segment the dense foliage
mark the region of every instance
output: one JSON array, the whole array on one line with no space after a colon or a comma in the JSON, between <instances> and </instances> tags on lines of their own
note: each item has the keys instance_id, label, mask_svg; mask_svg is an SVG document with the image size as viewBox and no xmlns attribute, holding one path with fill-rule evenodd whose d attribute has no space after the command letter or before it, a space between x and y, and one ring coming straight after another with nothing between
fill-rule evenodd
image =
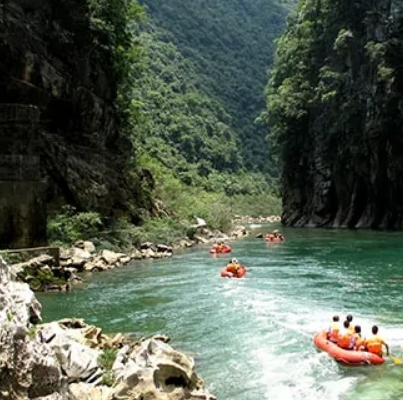
<instances>
[{"instance_id":1,"label":"dense foliage","mask_svg":"<svg viewBox=\"0 0 403 400\"><path fill-rule=\"evenodd\" d=\"M118 97L117 108L123 119L125 132L130 136L135 149L128 172L146 179L136 179L139 197L152 187L159 219L143 219L143 226L134 226L123 218L107 222L97 213L73 213L68 208L51 219L48 225L50 239L55 242L62 240L70 243L79 238L91 238L102 247L129 247L144 240L173 242L185 234L184 222L194 221L196 215L207 220L209 226L225 230L229 228L233 214L264 215L280 212L276 176L276 166L270 162L265 126L253 122L264 106L264 85L272 57L273 41L283 28L288 7L295 1L261 0L254 2L240 0L184 3L176 0L143 2L149 15L144 18L144 10L139 4L126 0L89 0L92 26L98 41L94 44L110 51L113 67L118 79Z\"/></svg>"},{"instance_id":2,"label":"dense foliage","mask_svg":"<svg viewBox=\"0 0 403 400\"><path fill-rule=\"evenodd\" d=\"M229 195L240 194L273 193L275 184L270 176L251 172L246 173L239 150L243 145L229 125L230 118L221 104L200 89L201 79L193 63L182 56L174 45L163 41L164 33L149 25L148 31L141 34L140 38L144 51L144 71L134 90L134 103L142 117L136 127L134 140L139 154L145 153L164 165L177 178L189 186L196 186L211 192L224 191Z\"/></svg>"},{"instance_id":3,"label":"dense foliage","mask_svg":"<svg viewBox=\"0 0 403 400\"><path fill-rule=\"evenodd\" d=\"M395 1L358 1L304 0L299 2L298 10L289 19L286 33L278 40L276 64L268 88L268 117L274 138L279 146L283 163L283 189L286 222L323 224L333 223L350 226L364 225L373 226L391 226L401 213L396 208L397 194L402 192L394 177L400 175L402 167L398 154L403 144L401 139L402 127L402 58L403 50L402 29L403 17L401 4Z\"/></svg>"},{"instance_id":4,"label":"dense foliage","mask_svg":"<svg viewBox=\"0 0 403 400\"><path fill-rule=\"evenodd\" d=\"M264 107L264 89L267 79L266 73L271 64L274 47L273 42L283 29L288 7L294 1L258 0L225 0L184 2L179 0L140 0L146 7L153 27L158 26L158 32L147 40L159 41L150 47L152 68L162 84L180 101L177 105L187 117L177 115L174 130L167 141L169 145L173 142L182 142L182 146L176 146L175 152L186 158L188 150L192 160L205 160L201 166L204 175L213 167L219 170L235 172L244 167L248 171L276 174L276 166L270 162L269 149L265 140L265 126L253 123ZM206 142L208 156L197 154L198 142ZM155 129L150 136L156 136L160 142L166 141L163 134ZM163 123L171 123L166 118L160 119L158 114L154 113L153 117ZM165 116L171 105L165 104ZM185 140L191 142L183 146Z\"/></svg>"},{"instance_id":5,"label":"dense foliage","mask_svg":"<svg viewBox=\"0 0 403 400\"><path fill-rule=\"evenodd\" d=\"M123 120L123 128L129 130L131 107L131 89L134 84L139 72L139 65L141 57L141 49L139 46L134 32L140 20L145 16L144 9L137 2L130 0L88 0L90 24L95 36L94 47L99 47L105 49L111 56L112 68L116 76L117 84L117 109Z\"/></svg>"}]
</instances>

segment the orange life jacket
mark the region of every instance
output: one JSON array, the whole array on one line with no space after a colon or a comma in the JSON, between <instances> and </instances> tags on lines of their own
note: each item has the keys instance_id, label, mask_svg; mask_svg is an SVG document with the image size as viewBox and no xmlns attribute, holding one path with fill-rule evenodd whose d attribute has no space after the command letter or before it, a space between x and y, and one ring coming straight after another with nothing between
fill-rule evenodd
<instances>
[{"instance_id":1,"label":"orange life jacket","mask_svg":"<svg viewBox=\"0 0 403 400\"><path fill-rule=\"evenodd\" d=\"M382 355L382 346L383 342L382 338L378 335L373 335L367 339L365 343L366 343L366 347L368 351L375 354Z\"/></svg>"},{"instance_id":2,"label":"orange life jacket","mask_svg":"<svg viewBox=\"0 0 403 400\"><path fill-rule=\"evenodd\" d=\"M352 347L352 333L347 330L339 334L337 344L340 347L346 349L351 349Z\"/></svg>"},{"instance_id":3,"label":"orange life jacket","mask_svg":"<svg viewBox=\"0 0 403 400\"><path fill-rule=\"evenodd\" d=\"M235 274L235 272L236 274L239 267L239 264L229 263L226 268L227 271Z\"/></svg>"},{"instance_id":4,"label":"orange life jacket","mask_svg":"<svg viewBox=\"0 0 403 400\"><path fill-rule=\"evenodd\" d=\"M351 324L350 324L348 329L353 335L355 333L355 329L353 325Z\"/></svg>"},{"instance_id":5,"label":"orange life jacket","mask_svg":"<svg viewBox=\"0 0 403 400\"><path fill-rule=\"evenodd\" d=\"M220 244L217 244L215 248L215 251L218 253L222 252L224 246Z\"/></svg>"},{"instance_id":6,"label":"orange life jacket","mask_svg":"<svg viewBox=\"0 0 403 400\"><path fill-rule=\"evenodd\" d=\"M355 332L353 335L354 340L355 342L354 346L356 350L362 350L365 346L365 341L359 334Z\"/></svg>"},{"instance_id":7,"label":"orange life jacket","mask_svg":"<svg viewBox=\"0 0 403 400\"><path fill-rule=\"evenodd\" d=\"M332 323L328 331L328 339L333 342L337 343L338 341L338 337L340 329L339 324L338 322L332 322Z\"/></svg>"}]
</instances>

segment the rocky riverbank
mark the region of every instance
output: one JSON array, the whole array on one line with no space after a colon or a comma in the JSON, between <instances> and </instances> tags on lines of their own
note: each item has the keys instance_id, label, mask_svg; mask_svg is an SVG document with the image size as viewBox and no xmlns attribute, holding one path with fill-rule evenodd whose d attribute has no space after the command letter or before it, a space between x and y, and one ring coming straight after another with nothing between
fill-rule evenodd
<instances>
[{"instance_id":1,"label":"rocky riverbank","mask_svg":"<svg viewBox=\"0 0 403 400\"><path fill-rule=\"evenodd\" d=\"M80 273L89 272L98 272L113 269L129 263L134 260L157 259L172 257L175 251L201 244L213 243L219 239L227 242L239 238L247 236L250 232L243 226L236 226L229 235L216 230L211 230L206 227L195 227L191 233L191 238L185 238L171 246L164 244L156 244L149 242L142 243L139 249L133 249L129 252L117 252L105 249L97 250L92 242L83 240L77 241L71 248L60 248L58 260L51 254L39 254L25 261L11 264L12 273L21 281L28 283L33 291L69 291L73 285L81 282Z\"/></svg>"},{"instance_id":2,"label":"rocky riverbank","mask_svg":"<svg viewBox=\"0 0 403 400\"><path fill-rule=\"evenodd\" d=\"M176 351L168 344L169 338L160 336L136 340L130 340L119 334L112 337L103 334L101 329L87 324L78 319L64 320L41 325L41 306L34 294L26 283L17 282L11 268L0 258L0 399L5 400L129 400L137 399L160 400L215 400L216 398L207 391L201 378L196 375L194 360L190 357Z\"/></svg>"},{"instance_id":3,"label":"rocky riverbank","mask_svg":"<svg viewBox=\"0 0 403 400\"><path fill-rule=\"evenodd\" d=\"M233 223L236 224L252 224L250 223L256 224L277 223L281 222L281 216L276 215L264 216L255 217L245 216L236 215L233 219Z\"/></svg>"}]
</instances>

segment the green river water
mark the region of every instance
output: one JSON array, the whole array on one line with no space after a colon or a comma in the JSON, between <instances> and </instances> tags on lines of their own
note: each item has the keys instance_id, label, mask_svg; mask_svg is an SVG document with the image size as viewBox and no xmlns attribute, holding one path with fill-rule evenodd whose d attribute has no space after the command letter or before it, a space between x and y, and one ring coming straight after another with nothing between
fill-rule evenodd
<instances>
[{"instance_id":1,"label":"green river water","mask_svg":"<svg viewBox=\"0 0 403 400\"><path fill-rule=\"evenodd\" d=\"M380 366L347 368L339 366L326 354L317 351L312 344L312 337L318 330L328 326L333 314L339 313L342 318L348 313L354 314L354 322L362 324L364 336L374 323L378 324L381 333L390 345L392 355L402 358L403 330L402 298L403 278L403 233L306 229L285 229L286 243L267 244L253 236L232 243L234 256L250 269L243 279L224 279L218 274L230 256L210 256L206 245L175 255L172 259L155 262L139 262L111 271L85 276L85 283L67 294L42 294L38 296L43 305L43 316L45 321L68 317L80 317L110 333L121 332L142 336L158 333L166 334L172 338L171 344L177 349L191 354L196 359L196 372L204 379L209 390L221 400L399 400L403 398L403 365L395 365L390 361Z\"/></svg>"}]
</instances>

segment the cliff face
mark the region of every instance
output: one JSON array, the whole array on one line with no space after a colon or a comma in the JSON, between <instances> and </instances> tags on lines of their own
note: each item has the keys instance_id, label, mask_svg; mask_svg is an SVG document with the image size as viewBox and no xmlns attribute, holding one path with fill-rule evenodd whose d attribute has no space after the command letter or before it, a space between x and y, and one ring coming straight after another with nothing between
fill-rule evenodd
<instances>
[{"instance_id":1,"label":"cliff face","mask_svg":"<svg viewBox=\"0 0 403 400\"><path fill-rule=\"evenodd\" d=\"M294 226L317 226L379 228L403 228L403 124L403 40L403 14L400 2L375 0L368 2L341 1L337 3L308 1L301 2L297 15L289 25L287 32L280 41L277 68L271 80L269 102L272 123L279 134L283 165L283 224Z\"/></svg>"},{"instance_id":2,"label":"cliff face","mask_svg":"<svg viewBox=\"0 0 403 400\"><path fill-rule=\"evenodd\" d=\"M130 141L121 134L120 123L116 110L117 80L112 64L110 52L91 27L87 3L79 0L54 1L50 0L1 0L0 5L0 107L1 115L8 115L0 120L1 153L15 160L16 155L20 161L9 163L1 169L0 181L10 180L14 170L29 171L33 159L38 168L34 181L43 183L48 202L67 202L82 210L97 210L108 216L116 210L128 212L136 222L139 214L136 208L136 199L141 191L133 182L129 182L124 173L127 162L132 150ZM12 225L24 214L25 226L34 224L27 214L27 208L34 207L30 201L26 201L27 206L14 208L5 219ZM16 198L9 187L3 187L1 197L14 204ZM20 123L27 124L25 111L28 105L36 116L29 119L28 127L19 130ZM17 178L22 185L33 181L25 172ZM22 244L32 244L32 240L21 240ZM34 197L42 202L39 191ZM31 196L32 192L29 188L26 196ZM45 240L43 234L39 241Z\"/></svg>"}]
</instances>

